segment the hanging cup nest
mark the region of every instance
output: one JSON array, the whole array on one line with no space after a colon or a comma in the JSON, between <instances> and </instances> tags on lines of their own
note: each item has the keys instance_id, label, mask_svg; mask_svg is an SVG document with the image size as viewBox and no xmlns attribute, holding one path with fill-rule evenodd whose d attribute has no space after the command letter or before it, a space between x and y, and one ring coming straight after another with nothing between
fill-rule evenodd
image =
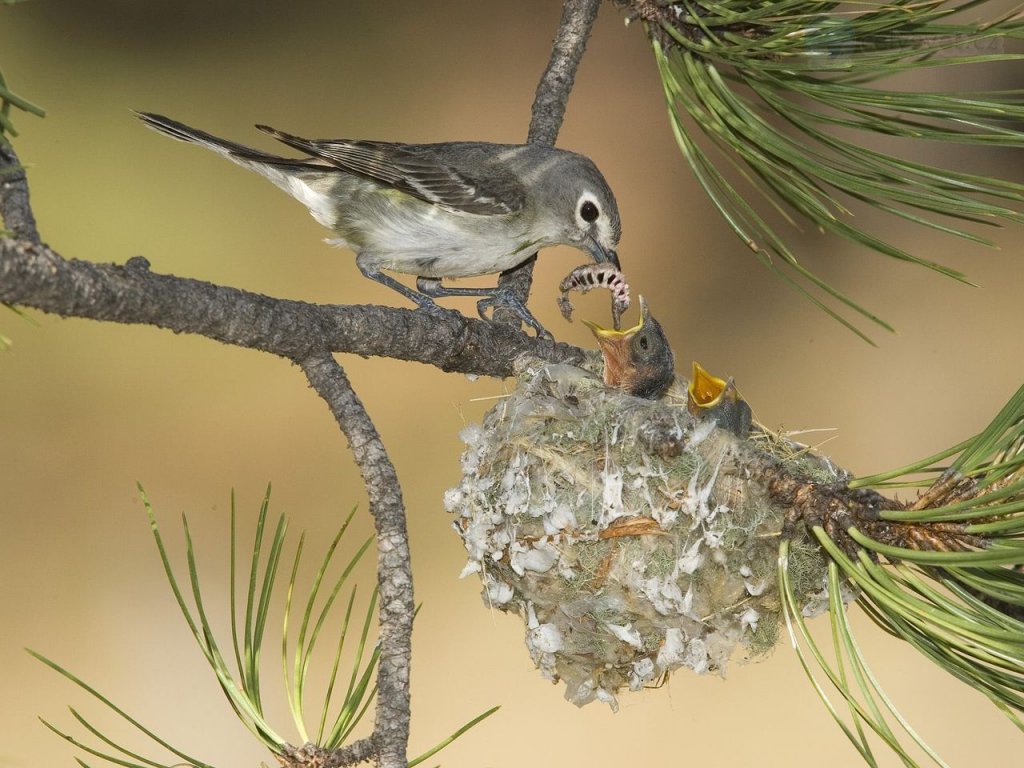
<instances>
[{"instance_id":1,"label":"hanging cup nest","mask_svg":"<svg viewBox=\"0 0 1024 768\"><path fill-rule=\"evenodd\" d=\"M677 668L723 674L737 644L752 658L771 650L778 638L782 612L775 574L786 509L773 502L761 476L783 464L788 476L829 484L846 479L832 464L764 431L740 438L689 402L684 383L677 382L661 401L642 400L604 386L595 372L570 366L523 363L517 389L477 423L463 430L462 480L444 499L470 557L463 574L479 573L486 605L523 616L529 653L546 678L566 683L566 698L579 706L598 698L616 707L615 694L625 687L634 690L656 682ZM827 609L826 557L799 525L791 541L790 568L801 610L809 616Z\"/></svg>"}]
</instances>

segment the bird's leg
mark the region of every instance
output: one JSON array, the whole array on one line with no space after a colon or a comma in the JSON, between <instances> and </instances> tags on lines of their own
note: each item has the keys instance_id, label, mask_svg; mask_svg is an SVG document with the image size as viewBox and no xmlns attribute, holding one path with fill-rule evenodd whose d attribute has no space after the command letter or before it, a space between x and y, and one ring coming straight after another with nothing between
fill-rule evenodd
<instances>
[{"instance_id":1,"label":"bird's leg","mask_svg":"<svg viewBox=\"0 0 1024 768\"><path fill-rule=\"evenodd\" d=\"M453 311L437 305L429 295L415 291L388 275L360 264L357 258L357 265L363 275L368 278L393 289L412 301L420 308L435 314L447 314Z\"/></svg>"},{"instance_id":2,"label":"bird's leg","mask_svg":"<svg viewBox=\"0 0 1024 768\"><path fill-rule=\"evenodd\" d=\"M461 296L475 296L484 297L477 303L478 313L482 319L489 320L485 310L492 309L499 303L507 307L524 323L535 330L538 337L551 339L551 335L533 316L525 306L510 290L497 287L493 288L467 288L443 287L439 278L418 277L416 283L417 289L425 296L433 298Z\"/></svg>"}]
</instances>

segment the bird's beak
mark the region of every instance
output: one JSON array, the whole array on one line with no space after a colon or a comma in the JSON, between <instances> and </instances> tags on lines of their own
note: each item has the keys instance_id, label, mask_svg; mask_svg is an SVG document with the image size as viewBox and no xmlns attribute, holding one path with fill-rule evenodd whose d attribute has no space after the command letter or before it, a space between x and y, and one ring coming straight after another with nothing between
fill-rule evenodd
<instances>
[{"instance_id":1,"label":"bird's beak","mask_svg":"<svg viewBox=\"0 0 1024 768\"><path fill-rule=\"evenodd\" d=\"M718 426L742 438L746 438L750 433L752 422L752 412L749 406L741 397L732 378L724 380L709 373L698 363L694 360L692 378L688 388L688 411L698 417L711 416Z\"/></svg>"},{"instance_id":2,"label":"bird's beak","mask_svg":"<svg viewBox=\"0 0 1024 768\"><path fill-rule=\"evenodd\" d=\"M619 260L616 250L606 249L592 236L588 235L586 239L587 249L596 263L609 263L614 266L617 270L621 271Z\"/></svg>"},{"instance_id":3,"label":"bird's beak","mask_svg":"<svg viewBox=\"0 0 1024 768\"><path fill-rule=\"evenodd\" d=\"M713 408L721 402L730 383L707 372L698 362L693 361L693 374L688 389L690 400L695 408L702 409Z\"/></svg>"},{"instance_id":4,"label":"bird's beak","mask_svg":"<svg viewBox=\"0 0 1024 768\"><path fill-rule=\"evenodd\" d=\"M588 320L582 320L590 329L599 343L605 361L604 382L608 387L625 388L625 380L631 377L633 364L630 359L630 342L635 335L640 332L649 316L649 312L643 296L639 296L641 314L638 324L631 328L622 331L604 328Z\"/></svg>"}]
</instances>

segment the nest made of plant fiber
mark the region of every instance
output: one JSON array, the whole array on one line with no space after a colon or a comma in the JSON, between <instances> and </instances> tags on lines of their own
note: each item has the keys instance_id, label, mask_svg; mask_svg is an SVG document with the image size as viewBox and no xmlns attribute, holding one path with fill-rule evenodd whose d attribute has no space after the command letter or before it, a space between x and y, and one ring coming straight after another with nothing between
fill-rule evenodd
<instances>
[{"instance_id":1,"label":"nest made of plant fiber","mask_svg":"<svg viewBox=\"0 0 1024 768\"><path fill-rule=\"evenodd\" d=\"M761 430L745 440L715 426L713 419L692 417L685 407L685 382L656 403L607 388L592 371L570 366L523 363L516 389L461 435L465 443L460 484L446 493L445 502L470 557L463 574L479 573L486 605L523 616L529 653L545 678L566 683L566 698L579 706L598 698L616 707L615 693L626 687L636 691L678 668L723 674L737 644L752 658L765 653L777 642L782 615L775 574L784 510L773 504L757 479L759 464L787 462L789 472L831 483L840 477L833 465ZM827 608L826 558L802 531L792 545L790 568L804 612L810 616Z\"/></svg>"}]
</instances>

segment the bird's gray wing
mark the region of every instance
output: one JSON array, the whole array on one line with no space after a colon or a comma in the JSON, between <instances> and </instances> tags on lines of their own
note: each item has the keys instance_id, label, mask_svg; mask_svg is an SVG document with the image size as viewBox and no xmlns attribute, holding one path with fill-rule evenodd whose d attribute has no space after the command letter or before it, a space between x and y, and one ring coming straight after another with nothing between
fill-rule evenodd
<instances>
[{"instance_id":1,"label":"bird's gray wing","mask_svg":"<svg viewBox=\"0 0 1024 768\"><path fill-rule=\"evenodd\" d=\"M516 148L477 143L414 145L340 139L332 140L311 140L291 135L263 125L255 126L288 145L340 169L381 183L433 204L457 211L483 215L505 215L521 211L525 203L525 189L521 181L502 164L495 162L495 153L506 150L514 153Z\"/></svg>"}]
</instances>

